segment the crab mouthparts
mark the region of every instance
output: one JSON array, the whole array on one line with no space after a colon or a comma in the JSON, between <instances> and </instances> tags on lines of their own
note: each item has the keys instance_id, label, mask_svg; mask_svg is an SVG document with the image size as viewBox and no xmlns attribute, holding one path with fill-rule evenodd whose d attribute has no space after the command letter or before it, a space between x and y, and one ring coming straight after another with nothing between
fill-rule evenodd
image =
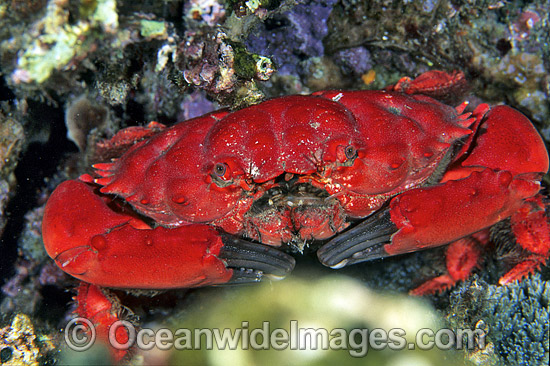
<instances>
[{"instance_id":1,"label":"crab mouthparts","mask_svg":"<svg viewBox=\"0 0 550 366\"><path fill-rule=\"evenodd\" d=\"M300 183L296 177L289 180L285 179L276 180L277 185L271 188L264 193L261 198L257 199L253 204L249 212L250 214L261 213L266 210L270 210L274 208L284 209L287 208L304 208L314 206L324 206L329 201L333 200L326 190L315 187L309 183Z\"/></svg>"},{"instance_id":2,"label":"crab mouthparts","mask_svg":"<svg viewBox=\"0 0 550 366\"><path fill-rule=\"evenodd\" d=\"M256 199L249 210L245 215L245 226L246 236L266 244L278 246L284 243L288 243L291 249L302 252L307 245L308 241L327 239L347 226L344 212L338 200L332 196L325 190L306 182L301 182L298 178L284 179L289 177L282 177L276 181L276 186L266 190L260 198Z\"/></svg>"}]
</instances>

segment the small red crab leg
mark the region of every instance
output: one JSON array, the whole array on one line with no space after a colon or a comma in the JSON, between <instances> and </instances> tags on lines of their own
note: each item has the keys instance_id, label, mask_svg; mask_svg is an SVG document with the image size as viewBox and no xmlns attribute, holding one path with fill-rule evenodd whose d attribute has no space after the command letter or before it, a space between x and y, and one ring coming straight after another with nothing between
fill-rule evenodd
<instances>
[{"instance_id":1,"label":"small red crab leg","mask_svg":"<svg viewBox=\"0 0 550 366\"><path fill-rule=\"evenodd\" d=\"M471 236L459 239L450 244L446 249L446 268L447 272L435 278L429 280L409 292L411 295L420 296L435 293L449 288L453 286L459 281L468 278L473 270L479 265L482 249L488 242L489 238L488 229Z\"/></svg>"},{"instance_id":2,"label":"small red crab leg","mask_svg":"<svg viewBox=\"0 0 550 366\"><path fill-rule=\"evenodd\" d=\"M387 87L386 90L395 91L399 91L408 94L421 94L430 96L436 98L436 99L450 95L461 94L464 89L466 89L467 85L466 79L464 73L460 71L454 71L450 73L437 70L432 70L422 74L414 79L407 77L401 78L395 85Z\"/></svg>"},{"instance_id":3,"label":"small red crab leg","mask_svg":"<svg viewBox=\"0 0 550 366\"><path fill-rule=\"evenodd\" d=\"M546 198L540 194L525 201L522 206L511 218L511 228L517 242L526 252L531 254L524 258L520 258L520 261L499 280L500 285L505 285L528 275L539 268L541 264L545 263L550 253L550 208L549 203Z\"/></svg>"},{"instance_id":4,"label":"small red crab leg","mask_svg":"<svg viewBox=\"0 0 550 366\"><path fill-rule=\"evenodd\" d=\"M51 196L46 207L43 223L43 238L47 252L64 271L79 279L100 286L120 288L157 289L192 287L246 280L257 281L264 275L283 276L293 268L295 262L291 257L272 248L257 244L249 245L243 240L233 238L207 225L195 224L169 229L161 227L151 228L128 208L115 207L116 203L109 197L97 194L97 187L77 180L63 182ZM240 267L250 271L239 271Z\"/></svg>"},{"instance_id":5,"label":"small red crab leg","mask_svg":"<svg viewBox=\"0 0 550 366\"><path fill-rule=\"evenodd\" d=\"M116 296L111 294L108 290L103 290L94 285L81 282L77 290L77 294L74 298L77 304L76 315L83 317L91 322L100 341L109 346L109 332L110 328L116 321L121 320L120 315L122 312L122 306ZM115 340L120 344L126 344L129 340L129 334L125 327L118 327L114 334ZM121 361L127 353L126 350L109 347L112 355L115 361Z\"/></svg>"},{"instance_id":6,"label":"small red crab leg","mask_svg":"<svg viewBox=\"0 0 550 366\"><path fill-rule=\"evenodd\" d=\"M516 241L524 250L515 254L516 265L502 276L499 281L502 286L522 278L532 273L545 263L550 252L550 224L546 212L545 198L540 194L532 198L525 200L520 209L510 217L510 228ZM465 238L460 239L450 244L446 250L446 265L447 273L427 281L420 286L410 291L411 295L418 296L432 294L451 287L461 280L465 280L479 264L481 256L481 249L489 242L490 232L486 229ZM515 240L509 238L505 240Z\"/></svg>"}]
</instances>

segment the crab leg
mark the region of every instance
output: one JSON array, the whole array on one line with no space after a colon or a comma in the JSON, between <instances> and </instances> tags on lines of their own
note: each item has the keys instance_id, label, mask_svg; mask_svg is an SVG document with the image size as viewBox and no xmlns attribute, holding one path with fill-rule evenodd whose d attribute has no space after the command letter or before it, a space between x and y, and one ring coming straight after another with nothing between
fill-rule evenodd
<instances>
[{"instance_id":1,"label":"crab leg","mask_svg":"<svg viewBox=\"0 0 550 366\"><path fill-rule=\"evenodd\" d=\"M513 250L511 257L515 263L499 280L500 285L504 285L523 278L536 270L545 263L550 253L550 220L546 212L547 201L543 195L539 194L537 196L525 200L520 209L511 216L508 224L497 230L495 237L486 229L451 243L446 250L446 273L427 281L418 287L410 291L410 295L423 295L435 293L455 285L457 281L466 279L479 264L481 257L481 250L489 241L491 236L494 244L508 246L512 243L517 243L523 250ZM513 237L498 234L499 229L513 234Z\"/></svg>"},{"instance_id":2,"label":"crab leg","mask_svg":"<svg viewBox=\"0 0 550 366\"><path fill-rule=\"evenodd\" d=\"M109 339L110 328L116 321L123 320L121 314L124 314L123 307L116 295L107 290L85 282L81 282L77 289L77 294L73 299L77 303L76 313L80 317L82 317L91 321L98 338L106 346L110 344ZM130 335L125 327L118 327L113 335L116 341L120 344L126 344L130 339ZM109 347L113 360L117 362L121 361L126 355L127 351L123 349L117 349L113 347ZM86 326L84 329L88 332L93 331ZM91 333L87 335L91 338Z\"/></svg>"},{"instance_id":3,"label":"crab leg","mask_svg":"<svg viewBox=\"0 0 550 366\"><path fill-rule=\"evenodd\" d=\"M484 245L488 243L488 230L484 230L471 236L459 239L451 243L446 249L445 257L446 265L446 272L437 277L430 279L408 293L412 295L419 296L435 293L449 288L453 286L459 281L468 278L473 270L479 265L482 249Z\"/></svg>"},{"instance_id":4,"label":"crab leg","mask_svg":"<svg viewBox=\"0 0 550 366\"><path fill-rule=\"evenodd\" d=\"M128 209L118 207L117 211L112 209L115 205L111 198L97 194L97 187L77 180L63 182L54 192L46 207L43 223L43 238L47 252L65 272L86 282L101 286L117 288L160 289L190 287L237 282L259 281L264 278L281 278L290 272L295 264L293 258L273 248L235 238L220 232L208 225L194 224L171 229L160 227L152 228Z\"/></svg>"},{"instance_id":5,"label":"crab leg","mask_svg":"<svg viewBox=\"0 0 550 366\"><path fill-rule=\"evenodd\" d=\"M510 219L510 227L516 241L527 255L519 258L515 266L511 269L499 279L499 284L504 285L510 283L523 277L538 269L540 265L546 262L550 254L550 203L547 198L540 194L525 201L522 206Z\"/></svg>"}]
</instances>

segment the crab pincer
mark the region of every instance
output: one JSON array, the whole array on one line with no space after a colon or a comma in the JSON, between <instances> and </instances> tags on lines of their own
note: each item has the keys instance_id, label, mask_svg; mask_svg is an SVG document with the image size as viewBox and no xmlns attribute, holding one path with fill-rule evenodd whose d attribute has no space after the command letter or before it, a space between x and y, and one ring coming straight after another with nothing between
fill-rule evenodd
<instances>
[{"instance_id":1,"label":"crab pincer","mask_svg":"<svg viewBox=\"0 0 550 366\"><path fill-rule=\"evenodd\" d=\"M170 229L159 226L152 227L137 215L109 197L97 193L97 186L77 180L71 180L63 183L50 198L44 217L44 243L49 254L64 271L86 282L106 287L136 289L163 289L202 286L212 284L255 282L268 278L273 279L283 278L294 268L294 258L272 247L251 243L243 239L232 237L208 225L192 224ZM70 205L66 204L67 197L73 197Z\"/></svg>"},{"instance_id":2,"label":"crab pincer","mask_svg":"<svg viewBox=\"0 0 550 366\"><path fill-rule=\"evenodd\" d=\"M389 208L385 207L367 218L351 228L341 233L322 246L317 252L318 258L322 264L331 268L336 269L349 265L386 257L390 255L384 250L384 246L391 242L391 236L397 231L397 227L393 223L390 218Z\"/></svg>"},{"instance_id":3,"label":"crab pincer","mask_svg":"<svg viewBox=\"0 0 550 366\"><path fill-rule=\"evenodd\" d=\"M295 264L295 259L291 256L273 247L252 242L222 232L220 235L224 244L218 256L226 263L226 267L232 269L233 273L232 278L226 283L233 284L256 282L267 279L272 280L277 280L285 278L293 269Z\"/></svg>"}]
</instances>

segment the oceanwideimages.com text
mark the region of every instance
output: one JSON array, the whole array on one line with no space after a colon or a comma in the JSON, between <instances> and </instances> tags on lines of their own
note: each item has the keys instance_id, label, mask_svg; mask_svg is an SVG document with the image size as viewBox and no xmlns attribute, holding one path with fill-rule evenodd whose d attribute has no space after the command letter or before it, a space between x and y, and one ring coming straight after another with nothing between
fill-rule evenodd
<instances>
[{"instance_id":1,"label":"oceanwideimages.com text","mask_svg":"<svg viewBox=\"0 0 550 366\"><path fill-rule=\"evenodd\" d=\"M263 350L347 350L352 357L365 357L370 349L377 350L389 349L394 350L415 349L428 350L435 347L442 350L455 349L484 349L486 333L480 329L442 329L434 330L427 328L419 329L413 337L408 337L405 329L395 328L387 330L380 328L358 328L354 329L336 328L331 329L307 327L300 327L298 321L291 320L288 328L273 328L269 321L264 321L261 328L251 328L249 322L243 321L240 328L232 329L228 328L220 329L216 328L172 329L164 328L156 329L142 328L138 329L129 321L118 321L112 324L109 331L109 342L112 347L121 350L126 350L134 346L146 351L155 347L162 350L211 350L215 349L226 350L244 349ZM65 340L71 349L81 351L90 348L95 341L96 333L91 322L83 317L71 320L65 329ZM120 327L124 327L129 337L128 342L120 343L115 337Z\"/></svg>"}]
</instances>

